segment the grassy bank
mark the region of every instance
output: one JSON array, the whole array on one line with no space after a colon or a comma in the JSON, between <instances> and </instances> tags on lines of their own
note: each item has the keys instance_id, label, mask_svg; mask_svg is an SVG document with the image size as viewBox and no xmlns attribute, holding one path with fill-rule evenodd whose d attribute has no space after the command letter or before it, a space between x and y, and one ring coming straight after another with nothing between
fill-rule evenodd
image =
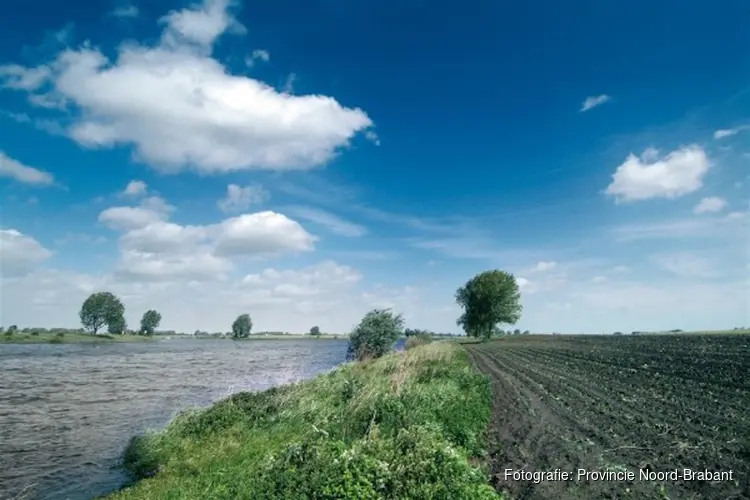
<instances>
[{"instance_id":1,"label":"grassy bank","mask_svg":"<svg viewBox=\"0 0 750 500\"><path fill-rule=\"evenodd\" d=\"M0 334L0 344L29 344L84 343L110 343L133 342L147 342L153 340L151 337L134 335L97 335L81 333L65 333L64 335L44 333L33 335L25 333L15 333L11 335Z\"/></svg>"},{"instance_id":2,"label":"grassy bank","mask_svg":"<svg viewBox=\"0 0 750 500\"><path fill-rule=\"evenodd\" d=\"M455 344L445 342L431 344L369 362L348 364L312 380L256 393L240 393L218 403L206 410L181 414L164 430L134 439L125 454L125 466L140 480L137 484L107 497L111 500L158 499L377 499L381 498L490 499L499 497L487 483L486 471L480 466L484 435L490 416L490 388L487 380L470 365L465 351Z\"/></svg>"}]
</instances>

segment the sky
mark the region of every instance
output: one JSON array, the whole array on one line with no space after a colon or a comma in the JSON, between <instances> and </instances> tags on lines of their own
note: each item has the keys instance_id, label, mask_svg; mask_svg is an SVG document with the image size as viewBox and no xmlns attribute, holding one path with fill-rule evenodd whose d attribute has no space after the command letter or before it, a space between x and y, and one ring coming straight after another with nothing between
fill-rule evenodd
<instances>
[{"instance_id":1,"label":"sky","mask_svg":"<svg viewBox=\"0 0 750 500\"><path fill-rule=\"evenodd\" d=\"M744 1L706 2L696 0L535 2L391 0L276 2L214 0L129 2L15 2L0 20L0 321L4 326L78 327L80 305L91 292L110 291L122 298L131 328L150 307L162 312L162 329L227 331L237 314L251 313L255 330L347 332L372 308L390 308L403 314L408 327L459 333L455 290L478 272L498 268L515 274L522 293L523 316L515 327L535 332L588 333L641 330L732 328L750 324L750 11Z\"/></svg>"}]
</instances>

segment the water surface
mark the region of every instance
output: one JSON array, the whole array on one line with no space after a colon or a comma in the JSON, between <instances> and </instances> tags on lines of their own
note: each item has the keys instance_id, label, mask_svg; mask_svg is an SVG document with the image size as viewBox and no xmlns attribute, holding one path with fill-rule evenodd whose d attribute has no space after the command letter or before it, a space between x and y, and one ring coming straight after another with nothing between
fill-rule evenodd
<instances>
[{"instance_id":1,"label":"water surface","mask_svg":"<svg viewBox=\"0 0 750 500\"><path fill-rule=\"evenodd\" d=\"M0 500L17 498L22 491L24 499L87 500L118 488L128 480L120 465L122 452L132 436L150 428L162 428L178 411L191 406L205 406L234 392L262 389L314 376L343 362L346 352L346 341L279 340L235 342L228 340L164 340L151 343L116 344L0 345Z\"/></svg>"}]
</instances>

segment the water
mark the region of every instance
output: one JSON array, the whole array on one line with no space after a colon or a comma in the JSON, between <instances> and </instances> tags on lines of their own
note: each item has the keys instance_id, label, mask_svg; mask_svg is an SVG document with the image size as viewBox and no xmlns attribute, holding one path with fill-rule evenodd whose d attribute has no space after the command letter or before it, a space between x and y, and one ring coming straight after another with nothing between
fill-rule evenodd
<instances>
[{"instance_id":1,"label":"water","mask_svg":"<svg viewBox=\"0 0 750 500\"><path fill-rule=\"evenodd\" d=\"M165 340L154 343L114 344L0 345L0 499L87 500L121 487L128 479L120 465L123 450L132 436L150 428L162 428L178 411L191 406L205 406L234 392L262 389L310 377L334 367L345 359L347 342L296 340L235 342L228 340Z\"/></svg>"}]
</instances>

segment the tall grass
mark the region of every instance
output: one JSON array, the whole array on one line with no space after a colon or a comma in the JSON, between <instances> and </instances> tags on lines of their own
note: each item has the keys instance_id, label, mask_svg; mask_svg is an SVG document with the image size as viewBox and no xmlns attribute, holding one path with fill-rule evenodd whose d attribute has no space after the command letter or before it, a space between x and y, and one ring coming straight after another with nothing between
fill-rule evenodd
<instances>
[{"instance_id":1,"label":"tall grass","mask_svg":"<svg viewBox=\"0 0 750 500\"><path fill-rule=\"evenodd\" d=\"M133 439L125 455L126 467L142 480L129 488L111 495L110 499L378 499L382 498L481 499L500 498L488 484L486 472L469 457L482 457L484 432L490 416L490 391L487 379L472 369L461 346L441 341L364 363L351 363L309 381L256 393L242 393L229 397L206 410L186 412L174 420L165 430Z\"/></svg>"}]
</instances>

